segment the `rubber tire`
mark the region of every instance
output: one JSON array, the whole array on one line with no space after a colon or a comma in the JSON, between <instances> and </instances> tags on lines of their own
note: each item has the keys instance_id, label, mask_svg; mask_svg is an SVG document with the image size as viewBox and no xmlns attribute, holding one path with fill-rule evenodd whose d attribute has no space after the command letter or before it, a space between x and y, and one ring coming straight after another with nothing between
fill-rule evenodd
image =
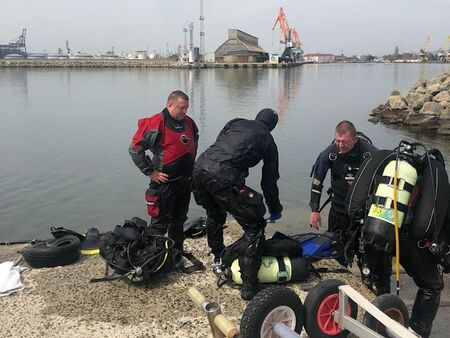
<instances>
[{"instance_id":1,"label":"rubber tire","mask_svg":"<svg viewBox=\"0 0 450 338\"><path fill-rule=\"evenodd\" d=\"M248 304L241 318L240 329L242 337L249 338L260 338L261 329L266 318L270 312L278 307L283 306L289 307L295 313L295 332L300 333L303 327L305 316L305 309L300 299L296 293L289 288L281 286L271 286L260 291Z\"/></svg>"},{"instance_id":2,"label":"rubber tire","mask_svg":"<svg viewBox=\"0 0 450 338\"><path fill-rule=\"evenodd\" d=\"M409 328L409 313L407 308L405 304L397 295L391 294L384 294L377 297L372 303L384 313L390 317L404 326ZM363 324L378 333L385 337L389 337L385 330L385 326L366 311L363 318Z\"/></svg>"},{"instance_id":3,"label":"rubber tire","mask_svg":"<svg viewBox=\"0 0 450 338\"><path fill-rule=\"evenodd\" d=\"M80 249L81 243L79 237L72 235L67 235L60 238L48 240L39 243L30 247L25 248L22 250L22 254L25 260L31 267L36 268L62 266L70 264L78 260L80 256Z\"/></svg>"},{"instance_id":4,"label":"rubber tire","mask_svg":"<svg viewBox=\"0 0 450 338\"><path fill-rule=\"evenodd\" d=\"M310 290L305 300L306 317L305 324L305 329L310 337L319 338L331 337L338 338L346 337L350 332L346 330L336 334L330 335L325 332L321 329L317 320L318 310L327 297L340 294L338 287L347 284L342 281L334 279L329 280L325 280L319 283ZM350 316L355 319L357 317L358 309L357 304L350 299L350 310L351 308Z\"/></svg>"}]
</instances>

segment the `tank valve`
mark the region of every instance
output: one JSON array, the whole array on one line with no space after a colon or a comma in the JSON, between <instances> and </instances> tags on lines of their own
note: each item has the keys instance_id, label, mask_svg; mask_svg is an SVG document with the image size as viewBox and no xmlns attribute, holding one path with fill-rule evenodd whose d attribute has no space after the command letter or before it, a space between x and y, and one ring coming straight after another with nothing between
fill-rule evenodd
<instances>
[{"instance_id":1,"label":"tank valve","mask_svg":"<svg viewBox=\"0 0 450 338\"><path fill-rule=\"evenodd\" d=\"M369 266L368 268L367 264L363 264L362 267L361 271L364 276L367 277L369 276L371 272Z\"/></svg>"}]
</instances>

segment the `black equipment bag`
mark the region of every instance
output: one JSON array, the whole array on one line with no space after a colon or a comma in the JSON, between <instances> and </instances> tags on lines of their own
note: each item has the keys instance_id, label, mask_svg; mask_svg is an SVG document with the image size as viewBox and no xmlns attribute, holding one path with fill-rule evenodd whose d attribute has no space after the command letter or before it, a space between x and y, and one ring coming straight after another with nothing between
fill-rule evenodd
<instances>
[{"instance_id":1,"label":"black equipment bag","mask_svg":"<svg viewBox=\"0 0 450 338\"><path fill-rule=\"evenodd\" d=\"M280 232L276 232L271 239L264 240L262 243L261 256L286 257L297 257L303 255L303 250L296 240ZM224 248L221 254L222 262L226 267L231 267L234 260L244 253L247 249L248 245L243 236L239 240Z\"/></svg>"}]
</instances>

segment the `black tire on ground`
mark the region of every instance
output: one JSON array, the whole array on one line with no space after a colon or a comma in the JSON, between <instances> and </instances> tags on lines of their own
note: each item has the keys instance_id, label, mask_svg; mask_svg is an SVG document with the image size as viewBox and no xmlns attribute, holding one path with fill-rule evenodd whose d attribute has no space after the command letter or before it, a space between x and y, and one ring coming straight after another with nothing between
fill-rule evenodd
<instances>
[{"instance_id":1,"label":"black tire on ground","mask_svg":"<svg viewBox=\"0 0 450 338\"><path fill-rule=\"evenodd\" d=\"M409 328L409 313L407 308L405 304L397 295L391 294L384 294L377 297L372 303L384 313L390 317L404 326ZM366 312L363 319L363 324L378 333L385 337L389 337L385 330L385 326L367 312Z\"/></svg>"},{"instance_id":2,"label":"black tire on ground","mask_svg":"<svg viewBox=\"0 0 450 338\"><path fill-rule=\"evenodd\" d=\"M80 249L81 243L79 238L73 235L67 235L57 239L46 240L30 247L25 248L22 250L22 254L26 262L32 267L36 268L62 266L70 264L78 260L80 256Z\"/></svg>"},{"instance_id":3,"label":"black tire on ground","mask_svg":"<svg viewBox=\"0 0 450 338\"><path fill-rule=\"evenodd\" d=\"M305 300L306 317L305 324L305 329L310 337L319 338L333 337L338 338L346 337L349 333L349 331L340 329L338 325L334 320L333 314L335 310L339 308L339 292L338 287L345 284L345 283L339 280L332 279L330 280L325 280L319 283L310 290ZM346 313L353 318L357 317L358 308L356 304L350 300L350 313Z\"/></svg>"},{"instance_id":4,"label":"black tire on ground","mask_svg":"<svg viewBox=\"0 0 450 338\"><path fill-rule=\"evenodd\" d=\"M277 322L281 322L299 334L303 326L305 315L305 309L298 295L292 290L286 287L278 286L271 286L260 291L248 304L242 316L240 327L242 337L249 338L259 338L268 337L270 333L273 333L273 325Z\"/></svg>"}]
</instances>

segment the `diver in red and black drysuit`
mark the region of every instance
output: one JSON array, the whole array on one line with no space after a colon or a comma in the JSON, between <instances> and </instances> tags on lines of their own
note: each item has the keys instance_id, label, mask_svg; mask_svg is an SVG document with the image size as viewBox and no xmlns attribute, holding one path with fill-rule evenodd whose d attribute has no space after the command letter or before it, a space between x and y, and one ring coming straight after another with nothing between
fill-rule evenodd
<instances>
[{"instance_id":1,"label":"diver in red and black drysuit","mask_svg":"<svg viewBox=\"0 0 450 338\"><path fill-rule=\"evenodd\" d=\"M219 134L215 143L199 156L195 164L193 173L194 195L196 202L206 210L207 216L207 230L208 244L215 256L214 263L219 264L222 251L224 249L223 228L226 218L226 212L230 213L242 227L245 233L241 240L246 241L244 252L240 252L238 257L243 283L241 297L247 300L252 298L259 290L257 274L261 263L261 244L264 239L264 230L267 222L264 217L266 210L262 195L256 191L246 186L245 179L249 173L249 168L253 167L263 160L261 186L270 214L270 220L274 221L281 218L282 207L280 203L277 182L279 178L278 165L278 150L271 133L278 121L278 115L274 110L266 108L260 111L254 120L249 120L237 118L228 122Z\"/></svg>"},{"instance_id":2,"label":"diver in red and black drysuit","mask_svg":"<svg viewBox=\"0 0 450 338\"><path fill-rule=\"evenodd\" d=\"M198 129L194 121L186 115L189 104L189 97L181 91L174 91L169 95L166 107L159 113L147 118L139 119L138 128L129 147L129 153L133 161L143 174L149 177L151 181L146 192L147 209L151 219L150 230L163 235L168 231L168 236L174 241L175 263L181 264L181 256L184 239L183 225L186 220L191 194L190 180L196 155L198 140ZM154 154L152 159L145 154L147 149Z\"/></svg>"}]
</instances>

